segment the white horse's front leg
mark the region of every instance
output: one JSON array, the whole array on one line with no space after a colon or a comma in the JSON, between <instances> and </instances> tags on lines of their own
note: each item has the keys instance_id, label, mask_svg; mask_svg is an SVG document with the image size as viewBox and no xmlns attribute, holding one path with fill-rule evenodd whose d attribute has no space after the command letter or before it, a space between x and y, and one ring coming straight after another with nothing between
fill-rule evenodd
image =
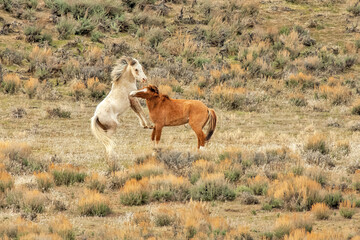
<instances>
[{"instance_id":1,"label":"white horse's front leg","mask_svg":"<svg viewBox=\"0 0 360 240\"><path fill-rule=\"evenodd\" d=\"M140 124L143 128L153 128L152 124L149 122L145 116L145 114L140 104L138 99L134 97L129 97L131 109L135 112L139 120Z\"/></svg>"}]
</instances>

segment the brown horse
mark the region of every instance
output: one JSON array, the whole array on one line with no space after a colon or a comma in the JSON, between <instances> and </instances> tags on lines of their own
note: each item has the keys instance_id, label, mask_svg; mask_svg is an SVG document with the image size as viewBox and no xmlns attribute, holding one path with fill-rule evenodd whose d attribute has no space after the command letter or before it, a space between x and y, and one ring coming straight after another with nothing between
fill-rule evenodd
<instances>
[{"instance_id":1,"label":"brown horse","mask_svg":"<svg viewBox=\"0 0 360 240\"><path fill-rule=\"evenodd\" d=\"M165 95L161 94L156 86L150 85L138 91L132 91L130 94L131 97L137 97L145 99L149 110L150 119L155 123L151 138L153 142L156 139L155 145L159 143L163 126L176 126L188 123L197 135L198 141L198 150L204 147L206 141L209 141L215 129L217 117L214 110L209 108L200 101L196 100L176 99L172 99ZM209 121L209 127L206 137L202 130Z\"/></svg>"}]
</instances>

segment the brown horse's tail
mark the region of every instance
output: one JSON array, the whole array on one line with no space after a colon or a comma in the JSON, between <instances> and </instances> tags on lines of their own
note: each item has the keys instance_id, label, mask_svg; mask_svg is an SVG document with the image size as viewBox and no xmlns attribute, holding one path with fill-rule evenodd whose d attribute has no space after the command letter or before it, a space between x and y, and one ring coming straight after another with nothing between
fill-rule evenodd
<instances>
[{"instance_id":1,"label":"brown horse's tail","mask_svg":"<svg viewBox=\"0 0 360 240\"><path fill-rule=\"evenodd\" d=\"M214 110L213 109L209 109L209 117L208 121L209 123L209 127L207 132L206 139L204 140L209 141L214 132L216 126L217 118L217 117Z\"/></svg>"}]
</instances>

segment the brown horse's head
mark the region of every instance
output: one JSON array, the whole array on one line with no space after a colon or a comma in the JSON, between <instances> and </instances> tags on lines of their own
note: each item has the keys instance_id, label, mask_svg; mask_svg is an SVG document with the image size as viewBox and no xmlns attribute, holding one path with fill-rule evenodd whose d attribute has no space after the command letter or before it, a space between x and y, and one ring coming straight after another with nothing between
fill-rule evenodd
<instances>
[{"instance_id":1,"label":"brown horse's head","mask_svg":"<svg viewBox=\"0 0 360 240\"><path fill-rule=\"evenodd\" d=\"M157 87L153 85L149 85L149 86L143 88L137 91L132 91L130 94L130 96L135 97L146 99L149 99L153 97L159 96L159 91Z\"/></svg>"}]
</instances>

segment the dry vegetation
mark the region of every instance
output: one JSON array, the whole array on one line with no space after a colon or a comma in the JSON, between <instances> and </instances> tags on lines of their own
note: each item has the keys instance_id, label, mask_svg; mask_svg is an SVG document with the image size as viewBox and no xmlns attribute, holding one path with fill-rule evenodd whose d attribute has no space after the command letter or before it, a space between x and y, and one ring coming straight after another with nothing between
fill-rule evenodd
<instances>
[{"instance_id":1,"label":"dry vegetation","mask_svg":"<svg viewBox=\"0 0 360 240\"><path fill-rule=\"evenodd\" d=\"M120 1L60 0L0 0L0 239L337 239L359 239L360 199L360 88L359 69L360 31L359 27L360 3L352 0L306 0L257 1L243 0L124 0ZM97 104L106 96L111 86L110 74L116 59L123 55L132 56L140 60L151 83L157 85L161 92L173 98L199 99L217 111L219 121L215 134L204 151L196 152L194 135L188 126L167 128L160 144L161 148L154 151L150 138L151 131L141 129L131 109L118 119L121 123L115 136L118 162L111 166L106 165L104 149L90 133L89 122Z\"/></svg>"}]
</instances>

